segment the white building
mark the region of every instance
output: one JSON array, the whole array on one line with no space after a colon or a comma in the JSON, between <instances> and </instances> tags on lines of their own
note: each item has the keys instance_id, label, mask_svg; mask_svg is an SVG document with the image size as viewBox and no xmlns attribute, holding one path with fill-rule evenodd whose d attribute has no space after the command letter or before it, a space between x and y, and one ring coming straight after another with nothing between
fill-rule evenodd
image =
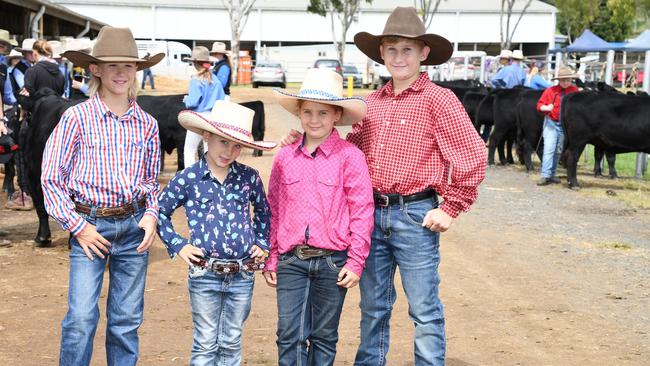
<instances>
[{"instance_id":1,"label":"white building","mask_svg":"<svg viewBox=\"0 0 650 366\"><path fill-rule=\"evenodd\" d=\"M231 40L229 15L220 0L50 0L55 3L114 26L125 26L131 28L137 38L142 39L182 41L191 46L195 43L207 44L214 40ZM308 0L257 0L241 37L243 48L253 52L263 46L300 45L332 42L330 19L306 12ZM483 50L491 54L498 53L500 41L500 0L443 0L428 31L442 35L454 43L457 50ZM534 0L524 15L513 38L514 47L521 47L525 54L544 54L547 48L554 48L556 8L540 1ZM397 6L413 6L413 0L373 0L370 5L363 2L356 21L347 32L347 42L352 43L354 34L362 30L375 34L381 33L389 13ZM522 10L524 1L517 1L514 12ZM514 13L511 24L515 23L519 13Z\"/></svg>"}]
</instances>

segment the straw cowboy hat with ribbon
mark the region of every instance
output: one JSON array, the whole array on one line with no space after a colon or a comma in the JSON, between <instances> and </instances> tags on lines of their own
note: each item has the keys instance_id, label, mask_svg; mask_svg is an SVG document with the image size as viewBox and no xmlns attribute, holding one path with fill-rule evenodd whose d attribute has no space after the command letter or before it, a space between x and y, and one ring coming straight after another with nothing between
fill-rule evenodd
<instances>
[{"instance_id":1,"label":"straw cowboy hat with ribbon","mask_svg":"<svg viewBox=\"0 0 650 366\"><path fill-rule=\"evenodd\" d=\"M367 110L367 106L364 100L356 97L350 98L343 98L342 76L332 70L312 68L308 70L298 94L292 94L279 89L274 89L279 104L292 114L299 116L300 112L299 104L299 100L310 101L331 105L340 106L343 110L341 117L336 123L336 125L351 125L361 120L365 115Z\"/></svg>"},{"instance_id":2,"label":"straw cowboy hat with ribbon","mask_svg":"<svg viewBox=\"0 0 650 366\"><path fill-rule=\"evenodd\" d=\"M210 54L219 53L229 55L231 54L231 51L226 49L226 44L222 42L217 42L212 43L212 49L210 50Z\"/></svg>"},{"instance_id":3,"label":"straw cowboy hat with ribbon","mask_svg":"<svg viewBox=\"0 0 650 366\"><path fill-rule=\"evenodd\" d=\"M426 33L426 29L415 8L411 7L397 7L391 14L387 20L382 34L378 35L374 35L364 32L357 33L354 37L354 42L359 49L371 59L381 64L384 64L379 48L382 38L387 37L398 37L422 41L431 49L427 58L420 63L423 65L437 65L445 62L451 57L453 50L451 43L445 38L435 34Z\"/></svg>"},{"instance_id":4,"label":"straw cowboy hat with ribbon","mask_svg":"<svg viewBox=\"0 0 650 366\"><path fill-rule=\"evenodd\" d=\"M570 79L575 79L579 77L579 75L575 74L571 68L566 66L561 66L558 73L558 75L551 80Z\"/></svg>"},{"instance_id":5,"label":"straw cowboy hat with ribbon","mask_svg":"<svg viewBox=\"0 0 650 366\"><path fill-rule=\"evenodd\" d=\"M187 62L198 62L209 63L217 60L212 56L210 56L210 53L207 47L201 46L197 46L193 48L191 57L186 57L181 60Z\"/></svg>"},{"instance_id":6,"label":"straw cowboy hat with ribbon","mask_svg":"<svg viewBox=\"0 0 650 366\"><path fill-rule=\"evenodd\" d=\"M129 28L121 28L104 26L100 31L90 54L80 51L68 50L61 55L66 58L76 65L84 68L93 63L124 62L132 62L137 64L137 70L141 70L153 66L159 62L164 58L164 53L159 53L149 58L139 58L137 46L131 31Z\"/></svg>"},{"instance_id":7,"label":"straw cowboy hat with ribbon","mask_svg":"<svg viewBox=\"0 0 650 366\"><path fill-rule=\"evenodd\" d=\"M0 42L7 44L11 46L17 46L17 41L14 39L10 38L10 35L8 31L4 29L0 29Z\"/></svg>"},{"instance_id":8,"label":"straw cowboy hat with ribbon","mask_svg":"<svg viewBox=\"0 0 650 366\"><path fill-rule=\"evenodd\" d=\"M263 141L254 141L252 134L252 125L255 112L250 109L233 102L222 100L216 100L211 112L196 112L188 110L184 110L179 113L178 119L183 128L201 135L205 131L250 148L262 150L270 150L276 147L278 143Z\"/></svg>"}]
</instances>

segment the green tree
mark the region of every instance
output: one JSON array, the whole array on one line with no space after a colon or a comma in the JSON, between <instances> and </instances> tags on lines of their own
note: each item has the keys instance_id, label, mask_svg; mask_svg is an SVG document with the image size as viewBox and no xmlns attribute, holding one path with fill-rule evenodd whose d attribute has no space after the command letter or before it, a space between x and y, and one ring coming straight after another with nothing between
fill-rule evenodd
<instances>
[{"instance_id":1,"label":"green tree","mask_svg":"<svg viewBox=\"0 0 650 366\"><path fill-rule=\"evenodd\" d=\"M344 54L347 32L353 21L355 21L355 17L358 12L361 2L364 1L369 4L373 1L371 0L311 0L306 11L326 17L329 14L331 21L331 28L333 40L338 56L340 62L344 63ZM340 26L340 35L337 37L335 22L335 18L338 19Z\"/></svg>"},{"instance_id":2,"label":"green tree","mask_svg":"<svg viewBox=\"0 0 650 366\"><path fill-rule=\"evenodd\" d=\"M600 0L557 0L556 5L558 10L557 21L557 27L559 31L566 34L569 38L570 43L582 33L584 29L589 28L596 16Z\"/></svg>"},{"instance_id":3,"label":"green tree","mask_svg":"<svg viewBox=\"0 0 650 366\"><path fill-rule=\"evenodd\" d=\"M607 41L611 42L616 41L623 41L631 35L634 23L634 19L636 15L635 0L601 0L598 9L596 16L589 28L596 34Z\"/></svg>"}]
</instances>

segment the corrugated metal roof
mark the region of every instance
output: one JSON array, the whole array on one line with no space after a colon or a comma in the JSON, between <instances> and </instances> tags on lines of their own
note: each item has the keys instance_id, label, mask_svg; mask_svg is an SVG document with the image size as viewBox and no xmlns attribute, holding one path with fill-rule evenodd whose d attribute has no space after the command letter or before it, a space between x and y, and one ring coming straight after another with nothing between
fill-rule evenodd
<instances>
[{"instance_id":1,"label":"corrugated metal roof","mask_svg":"<svg viewBox=\"0 0 650 366\"><path fill-rule=\"evenodd\" d=\"M45 6L45 13L54 17L64 19L73 23L85 25L86 21L90 22L91 29L99 30L99 29L107 24L73 11L64 6L57 4L58 1L38 0L1 0L9 3L36 11L42 6Z\"/></svg>"},{"instance_id":2,"label":"corrugated metal roof","mask_svg":"<svg viewBox=\"0 0 650 366\"><path fill-rule=\"evenodd\" d=\"M124 0L50 0L55 3L66 4L101 5L113 5L118 6L122 5L150 7L152 6L186 8L224 8L222 1L212 0L134 0L130 1ZM501 0L441 0L438 12L500 12ZM263 9L294 10L298 11L307 9L308 0L257 0L253 9ZM363 2L361 6L362 11L383 12L390 11L397 6L413 6L414 2L410 0L373 0L371 4ZM534 0L528 9L529 12L550 12L557 11L555 7L540 1ZM523 9L524 1L517 1L514 6L515 11Z\"/></svg>"}]
</instances>

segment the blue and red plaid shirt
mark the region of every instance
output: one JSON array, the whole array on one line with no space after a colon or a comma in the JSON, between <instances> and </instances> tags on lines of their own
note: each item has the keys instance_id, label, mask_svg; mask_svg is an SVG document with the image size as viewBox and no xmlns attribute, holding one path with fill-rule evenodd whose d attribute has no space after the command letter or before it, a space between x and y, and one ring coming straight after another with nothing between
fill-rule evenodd
<instances>
[{"instance_id":1,"label":"blue and red plaid shirt","mask_svg":"<svg viewBox=\"0 0 650 366\"><path fill-rule=\"evenodd\" d=\"M75 210L73 200L102 207L112 207L124 205L142 198L146 199L146 213L157 219L158 213L157 191L159 187L157 182L160 160L160 143L157 122L153 117L141 109L134 100L125 115L116 116L96 94L88 100L66 110L47 142L43 158L41 180L47 212L67 230L75 234L83 230L87 223Z\"/></svg>"}]
</instances>

